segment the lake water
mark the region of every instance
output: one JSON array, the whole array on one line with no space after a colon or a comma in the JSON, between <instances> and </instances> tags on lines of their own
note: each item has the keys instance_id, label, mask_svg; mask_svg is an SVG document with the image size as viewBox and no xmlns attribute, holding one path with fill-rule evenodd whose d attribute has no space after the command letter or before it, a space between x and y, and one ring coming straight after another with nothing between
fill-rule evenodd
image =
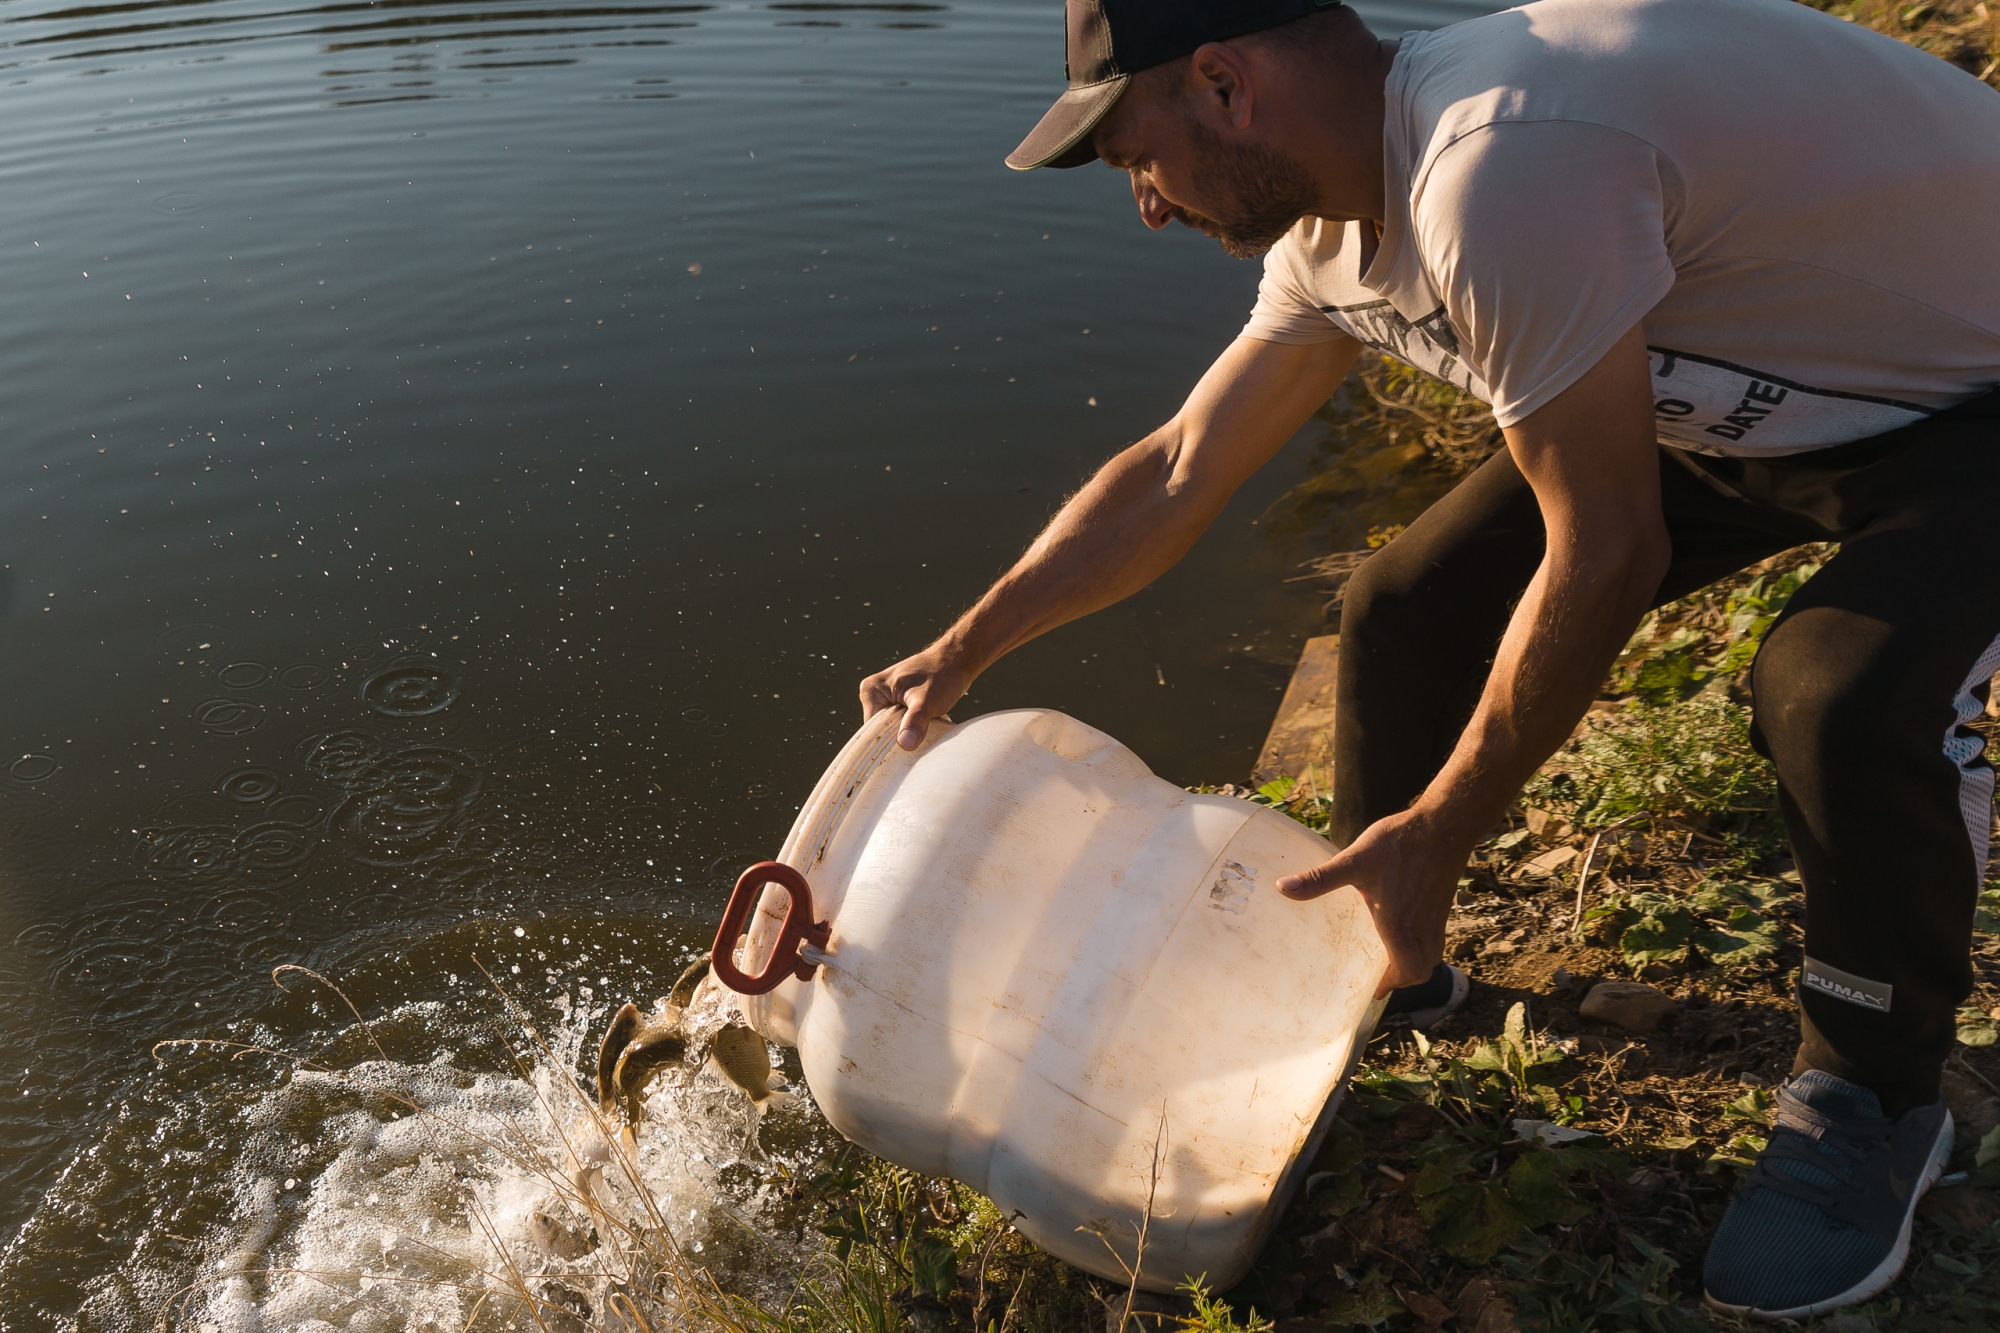
<instances>
[{"instance_id":1,"label":"lake water","mask_svg":"<svg viewBox=\"0 0 2000 1333\"><path fill-rule=\"evenodd\" d=\"M1145 233L1122 177L1101 168L1016 175L1000 161L1060 87L1061 27L1052 3L511 3L164 0L68 7L0 4L4 278L0 345L0 963L0 1327L135 1329L232 1249L364 1263L324 1218L408 1202L316 1126L388 1123L266 1060L149 1050L167 1037L231 1037L309 1054L334 1067L401 1061L496 1125L526 1105L492 1032L498 978L569 1061L608 1002L654 995L708 932L737 868L776 849L799 801L858 719L857 679L921 646L1009 560L1098 461L1163 420L1246 315L1258 273L1191 232ZM1282 581L1303 554L1266 509L1306 472L1312 428L1240 496L1184 566L1127 605L1045 638L993 670L959 711L1056 706L1116 734L1175 782L1228 781L1246 774L1318 598ZM201 1316L219 1326L302 1326L297 1308L242 1290ZM320 968L383 1025L379 1052L324 988L269 976L286 962ZM1441 3L1363 10L1380 31L1437 25L1482 7ZM803 1102L779 1139L811 1147Z\"/></svg>"}]
</instances>

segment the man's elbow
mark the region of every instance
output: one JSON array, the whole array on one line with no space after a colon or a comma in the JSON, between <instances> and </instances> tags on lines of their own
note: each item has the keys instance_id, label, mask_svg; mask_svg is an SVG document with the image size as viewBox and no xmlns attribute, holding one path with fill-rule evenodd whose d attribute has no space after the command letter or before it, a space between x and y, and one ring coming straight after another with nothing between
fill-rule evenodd
<instances>
[{"instance_id":1,"label":"man's elbow","mask_svg":"<svg viewBox=\"0 0 2000 1333\"><path fill-rule=\"evenodd\" d=\"M1656 519L1650 522L1640 522L1633 526L1622 563L1624 575L1622 582L1628 597L1651 599L1665 579L1672 562L1672 541L1663 521Z\"/></svg>"}]
</instances>

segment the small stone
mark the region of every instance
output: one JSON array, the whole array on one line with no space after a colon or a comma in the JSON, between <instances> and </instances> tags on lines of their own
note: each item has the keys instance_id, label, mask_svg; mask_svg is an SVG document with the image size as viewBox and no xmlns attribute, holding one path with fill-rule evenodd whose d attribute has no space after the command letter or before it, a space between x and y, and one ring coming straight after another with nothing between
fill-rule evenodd
<instances>
[{"instance_id":1,"label":"small stone","mask_svg":"<svg viewBox=\"0 0 2000 1333\"><path fill-rule=\"evenodd\" d=\"M1487 1279L1474 1277L1462 1288L1456 1304L1456 1312L1462 1327L1469 1333L1516 1333L1517 1327L1512 1306L1496 1283Z\"/></svg>"},{"instance_id":2,"label":"small stone","mask_svg":"<svg viewBox=\"0 0 2000 1333\"><path fill-rule=\"evenodd\" d=\"M1629 1031L1652 1032L1670 1016L1678 1013L1678 1006L1673 999L1650 985L1624 982L1603 982L1592 988L1582 1003L1580 1014L1587 1020L1610 1023Z\"/></svg>"},{"instance_id":3,"label":"small stone","mask_svg":"<svg viewBox=\"0 0 2000 1333\"><path fill-rule=\"evenodd\" d=\"M1567 992L1573 988L1577 979L1563 966L1558 966L1552 975L1551 980L1552 988L1558 993Z\"/></svg>"},{"instance_id":4,"label":"small stone","mask_svg":"<svg viewBox=\"0 0 2000 1333\"><path fill-rule=\"evenodd\" d=\"M1452 957L1457 960L1468 960L1478 955L1481 950L1481 941L1470 936L1459 940L1454 944L1451 950Z\"/></svg>"},{"instance_id":5,"label":"small stone","mask_svg":"<svg viewBox=\"0 0 2000 1333\"><path fill-rule=\"evenodd\" d=\"M1770 1080L1757 1072L1749 1070L1743 1070L1737 1074L1737 1080L1740 1085L1756 1088L1770 1087Z\"/></svg>"},{"instance_id":6,"label":"small stone","mask_svg":"<svg viewBox=\"0 0 2000 1333\"><path fill-rule=\"evenodd\" d=\"M1506 939L1495 939L1487 942L1478 952L1481 957L1512 954L1517 952L1518 945Z\"/></svg>"}]
</instances>

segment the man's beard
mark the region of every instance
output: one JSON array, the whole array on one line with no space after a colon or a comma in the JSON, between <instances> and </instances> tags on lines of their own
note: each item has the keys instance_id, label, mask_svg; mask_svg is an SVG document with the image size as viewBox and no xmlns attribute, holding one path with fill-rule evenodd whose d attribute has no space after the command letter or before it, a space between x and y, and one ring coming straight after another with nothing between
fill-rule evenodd
<instances>
[{"instance_id":1,"label":"man's beard","mask_svg":"<svg viewBox=\"0 0 2000 1333\"><path fill-rule=\"evenodd\" d=\"M1223 250L1233 258L1248 259L1262 256L1314 207L1313 179L1295 159L1256 145L1230 147L1204 125L1195 122L1188 125L1196 153L1196 173L1214 194L1232 201L1228 216L1211 218L1177 206L1176 215L1185 226L1213 230Z\"/></svg>"}]
</instances>

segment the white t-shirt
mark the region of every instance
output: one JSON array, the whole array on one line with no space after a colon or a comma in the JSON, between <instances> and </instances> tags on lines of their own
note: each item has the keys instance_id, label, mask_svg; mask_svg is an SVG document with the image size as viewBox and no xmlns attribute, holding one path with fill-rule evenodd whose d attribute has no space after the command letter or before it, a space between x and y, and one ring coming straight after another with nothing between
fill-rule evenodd
<instances>
[{"instance_id":1,"label":"white t-shirt","mask_svg":"<svg viewBox=\"0 0 2000 1333\"><path fill-rule=\"evenodd\" d=\"M2000 384L2000 94L1935 57L1789 0L1538 0L1521 8L1405 37L1386 81L1386 216L1379 246L1367 224L1303 220L1270 253L1246 337L1289 344L1355 338L1491 402L1501 425L1515 424L1573 384L1638 320L1650 346L1660 441L1710 453L1778 455L1825 447L1896 428Z\"/></svg>"}]
</instances>

